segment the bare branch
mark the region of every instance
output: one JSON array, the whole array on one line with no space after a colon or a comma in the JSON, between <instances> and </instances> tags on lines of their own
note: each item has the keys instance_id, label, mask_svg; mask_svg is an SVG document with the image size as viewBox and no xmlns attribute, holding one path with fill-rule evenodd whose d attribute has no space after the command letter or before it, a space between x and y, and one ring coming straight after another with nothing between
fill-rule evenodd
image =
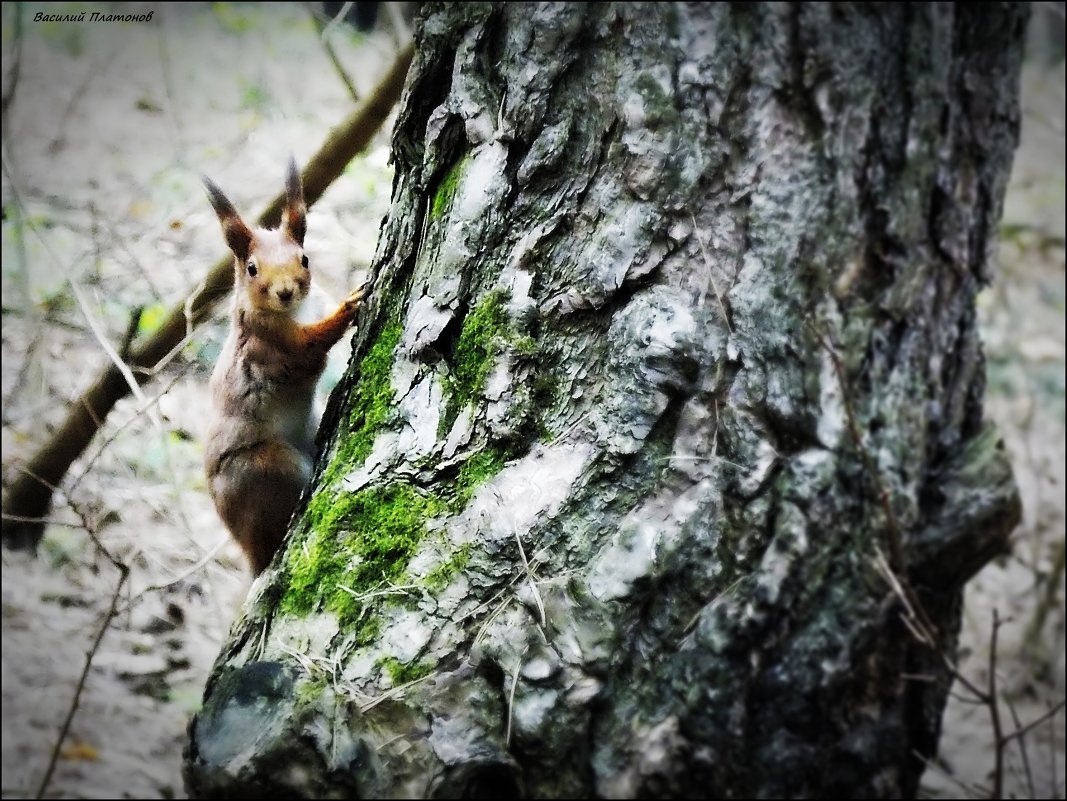
<instances>
[{"instance_id":1,"label":"bare branch","mask_svg":"<svg viewBox=\"0 0 1067 801\"><path fill-rule=\"evenodd\" d=\"M1040 716L1025 726L1005 736L1005 741L1023 737L1030 731L1045 721L1051 719L1063 709L1067 704L1067 700L1061 699L1060 701Z\"/></svg>"},{"instance_id":2,"label":"bare branch","mask_svg":"<svg viewBox=\"0 0 1067 801\"><path fill-rule=\"evenodd\" d=\"M3 512L27 518L44 517L52 498L52 490L93 438L110 409L132 389L117 365L112 363L98 375L95 381L70 408L67 417L27 465L27 470L12 483L3 505ZM414 50L410 43L398 56L377 87L343 124L334 129L304 170L303 183L306 204L310 207L341 173L354 156L364 148L387 118L400 95ZM228 255L217 262L194 292L171 310L159 329L145 341L131 349L128 365L131 370L152 369L181 347L188 332L210 314L218 300L230 290L233 279L232 256ZM43 531L32 523L22 523L4 527L3 542L10 547L34 548L40 540ZM257 224L268 227L278 225L285 198L281 192L258 218Z\"/></svg>"},{"instance_id":3,"label":"bare branch","mask_svg":"<svg viewBox=\"0 0 1067 801\"><path fill-rule=\"evenodd\" d=\"M309 4L308 9L318 34L318 38L340 79L347 89L352 100L358 103L360 99L359 92L355 85L352 81L340 60L332 44L330 35L335 28L333 19L329 24L325 24L317 12Z\"/></svg>"}]
</instances>

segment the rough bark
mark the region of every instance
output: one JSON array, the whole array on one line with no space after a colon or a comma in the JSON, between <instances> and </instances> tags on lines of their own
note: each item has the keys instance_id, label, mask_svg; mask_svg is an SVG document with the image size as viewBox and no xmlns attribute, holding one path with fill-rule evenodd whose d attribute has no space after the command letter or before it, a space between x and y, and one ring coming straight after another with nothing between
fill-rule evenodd
<instances>
[{"instance_id":1,"label":"rough bark","mask_svg":"<svg viewBox=\"0 0 1067 801\"><path fill-rule=\"evenodd\" d=\"M194 795L407 796L911 796L936 745L955 647L963 583L1005 545L1020 512L1008 461L981 415L984 370L974 311L975 292L990 279L990 255L1018 130L1017 84L1026 6L626 4L507 4L429 5L419 21L417 51L394 136L395 196L376 253L375 301L356 340L352 373L327 410L325 450L283 553L255 586L210 679L186 756L188 788ZM902 621L903 601L877 565L884 557L936 627L933 648L916 641Z\"/></svg>"}]
</instances>

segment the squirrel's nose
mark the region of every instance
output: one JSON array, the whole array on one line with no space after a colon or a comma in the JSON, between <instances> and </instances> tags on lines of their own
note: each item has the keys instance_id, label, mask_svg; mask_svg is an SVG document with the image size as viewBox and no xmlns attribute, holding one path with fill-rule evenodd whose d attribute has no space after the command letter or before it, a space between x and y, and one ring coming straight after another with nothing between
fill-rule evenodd
<instances>
[{"instance_id":1,"label":"squirrel's nose","mask_svg":"<svg viewBox=\"0 0 1067 801\"><path fill-rule=\"evenodd\" d=\"M287 289L278 292L277 294L282 303L287 304L290 302L293 296L293 291L287 288Z\"/></svg>"}]
</instances>

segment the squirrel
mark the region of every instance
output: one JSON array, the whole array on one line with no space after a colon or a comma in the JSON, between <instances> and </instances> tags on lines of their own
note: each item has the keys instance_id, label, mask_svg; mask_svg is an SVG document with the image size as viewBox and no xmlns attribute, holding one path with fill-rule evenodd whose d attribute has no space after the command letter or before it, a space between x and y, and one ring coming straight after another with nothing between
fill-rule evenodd
<instances>
[{"instance_id":1,"label":"squirrel","mask_svg":"<svg viewBox=\"0 0 1067 801\"><path fill-rule=\"evenodd\" d=\"M318 420L315 408L315 387L326 366L328 353L353 322L365 288L356 289L327 317L324 291L312 291L309 259L302 249L307 225L301 178L294 159L290 160L286 185L286 203L279 229L249 228L220 189L206 175L202 180L235 261L235 284L230 331L210 379L213 413L206 440L205 466L209 491L221 519L247 557L254 577L266 569L281 544L305 483L311 474Z\"/></svg>"}]
</instances>

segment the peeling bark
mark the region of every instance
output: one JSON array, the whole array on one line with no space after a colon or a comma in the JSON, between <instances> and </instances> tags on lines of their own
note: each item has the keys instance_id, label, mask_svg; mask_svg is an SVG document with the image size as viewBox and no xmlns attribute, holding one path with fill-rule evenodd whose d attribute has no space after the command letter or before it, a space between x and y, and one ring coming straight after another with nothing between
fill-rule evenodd
<instances>
[{"instance_id":1,"label":"peeling bark","mask_svg":"<svg viewBox=\"0 0 1067 801\"><path fill-rule=\"evenodd\" d=\"M953 657L964 582L1006 544L1021 510L1006 456L982 415L984 370L974 311L975 294L991 277L990 254L1018 131L1018 75L1027 6L626 4L429 4L419 22L417 50L394 136L395 188L376 254L374 300L354 344L353 368L326 412L324 451L283 553L255 585L208 685L185 758L188 789L195 796L416 797L911 796L936 745L950 674L936 652L912 639L901 620L901 601L874 565L884 553L922 601L937 630L937 649Z\"/></svg>"}]
</instances>

